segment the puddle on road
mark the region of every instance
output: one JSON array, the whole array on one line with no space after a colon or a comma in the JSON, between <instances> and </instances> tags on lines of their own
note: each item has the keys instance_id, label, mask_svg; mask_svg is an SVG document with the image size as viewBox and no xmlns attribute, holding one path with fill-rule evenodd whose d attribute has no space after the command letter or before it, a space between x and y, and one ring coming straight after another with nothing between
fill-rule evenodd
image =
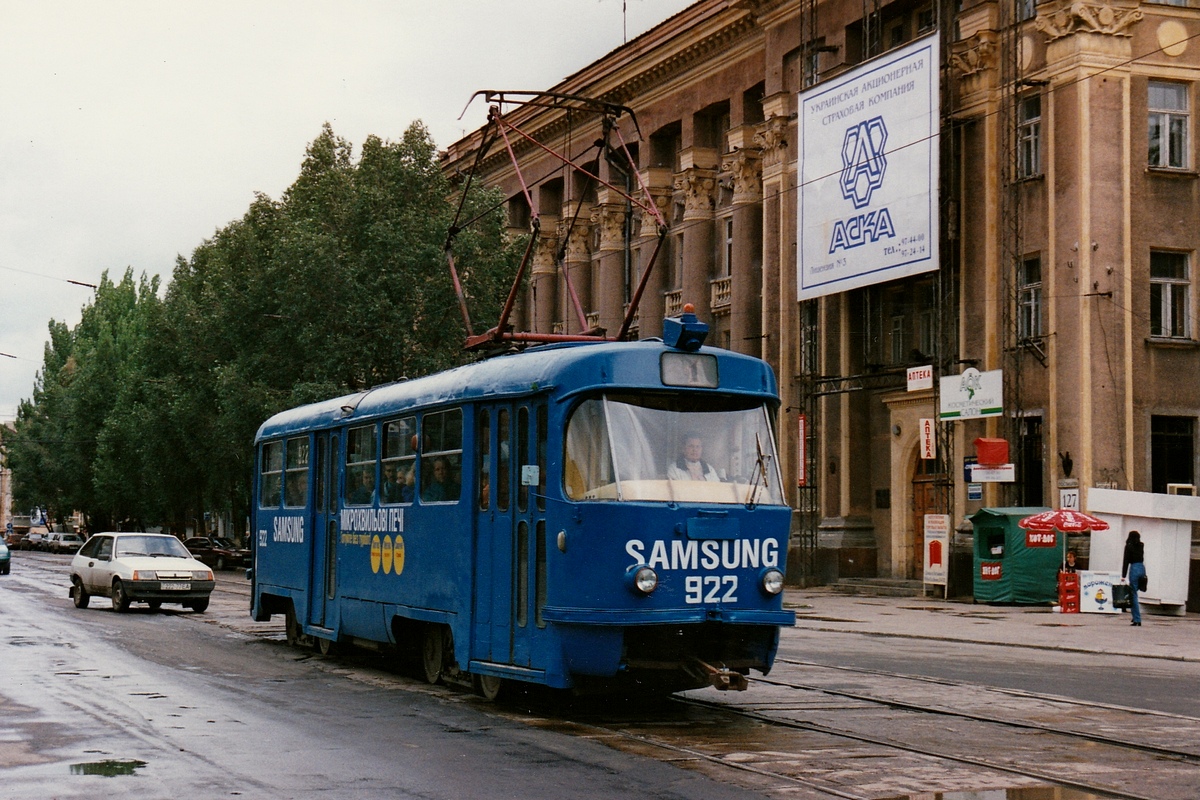
<instances>
[{"instance_id":1,"label":"puddle on road","mask_svg":"<svg viewBox=\"0 0 1200 800\"><path fill-rule=\"evenodd\" d=\"M937 793L924 793L917 795L908 795L893 797L886 800L1104 800L1113 796L1107 795L1099 795L1061 787L1037 787Z\"/></svg>"},{"instance_id":2,"label":"puddle on road","mask_svg":"<svg viewBox=\"0 0 1200 800\"><path fill-rule=\"evenodd\" d=\"M146 766L147 762L136 760L111 760L79 763L70 765L70 773L74 775L96 775L110 777L135 774L136 770Z\"/></svg>"}]
</instances>

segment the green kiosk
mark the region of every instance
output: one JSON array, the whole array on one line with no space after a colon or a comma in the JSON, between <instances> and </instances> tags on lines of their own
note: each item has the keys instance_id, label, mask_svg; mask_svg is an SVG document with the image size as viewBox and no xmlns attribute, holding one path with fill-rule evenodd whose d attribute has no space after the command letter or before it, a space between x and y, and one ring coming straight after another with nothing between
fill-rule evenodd
<instances>
[{"instance_id":1,"label":"green kiosk","mask_svg":"<svg viewBox=\"0 0 1200 800\"><path fill-rule=\"evenodd\" d=\"M1066 534L1059 531L1043 532L1027 531L1017 525L1021 519L1048 510L1044 507L1010 507L1006 508L984 508L969 517L974 527L974 597L976 602L987 603L1040 604L1058 602L1057 576L1062 564Z\"/></svg>"}]
</instances>

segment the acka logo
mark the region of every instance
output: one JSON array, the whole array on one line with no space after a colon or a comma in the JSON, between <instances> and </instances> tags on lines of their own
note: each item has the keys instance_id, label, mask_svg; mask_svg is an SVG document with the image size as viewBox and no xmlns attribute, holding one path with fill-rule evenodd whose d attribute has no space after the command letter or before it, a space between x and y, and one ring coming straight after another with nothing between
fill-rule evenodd
<instances>
[{"instance_id":1,"label":"acka logo","mask_svg":"<svg viewBox=\"0 0 1200 800\"><path fill-rule=\"evenodd\" d=\"M884 120L880 115L850 127L845 133L842 150L843 169L840 174L839 183L843 197L851 202L856 210L866 208L870 203L872 194L882 186L887 168L885 149L888 135ZM835 221L829 252L853 248L887 237L894 237L896 233L887 207Z\"/></svg>"}]
</instances>

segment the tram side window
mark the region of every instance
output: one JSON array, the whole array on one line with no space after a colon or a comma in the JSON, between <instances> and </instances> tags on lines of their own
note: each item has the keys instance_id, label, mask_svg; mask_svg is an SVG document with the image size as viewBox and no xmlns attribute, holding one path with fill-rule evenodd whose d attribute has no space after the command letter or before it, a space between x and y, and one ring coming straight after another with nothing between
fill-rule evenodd
<instances>
[{"instance_id":1,"label":"tram side window","mask_svg":"<svg viewBox=\"0 0 1200 800\"><path fill-rule=\"evenodd\" d=\"M452 409L447 411L425 414L422 419L421 460L421 499L423 503L434 502L455 502L459 499L461 486L462 448L462 409Z\"/></svg>"},{"instance_id":2,"label":"tram side window","mask_svg":"<svg viewBox=\"0 0 1200 800\"><path fill-rule=\"evenodd\" d=\"M284 490L284 505L288 507L301 507L306 505L307 499L310 455L309 450L310 444L307 437L295 437L287 440L285 481Z\"/></svg>"},{"instance_id":3,"label":"tram side window","mask_svg":"<svg viewBox=\"0 0 1200 800\"><path fill-rule=\"evenodd\" d=\"M260 456L260 471L259 504L261 508L276 508L280 506L283 473L283 443L278 441L262 444Z\"/></svg>"},{"instance_id":4,"label":"tram side window","mask_svg":"<svg viewBox=\"0 0 1200 800\"><path fill-rule=\"evenodd\" d=\"M416 442L416 416L410 416L385 424L385 446L383 462L383 481L381 491L381 499L383 503L409 503L413 501L415 480Z\"/></svg>"},{"instance_id":5,"label":"tram side window","mask_svg":"<svg viewBox=\"0 0 1200 800\"><path fill-rule=\"evenodd\" d=\"M376 496L375 487L376 447L376 427L372 425L351 429L347 432L346 443L346 460L344 498L346 505L371 505Z\"/></svg>"},{"instance_id":6,"label":"tram side window","mask_svg":"<svg viewBox=\"0 0 1200 800\"><path fill-rule=\"evenodd\" d=\"M567 496L574 500L584 499L588 492L612 483L614 479L610 447L602 400L587 400L571 416L565 439L564 482Z\"/></svg>"}]
</instances>

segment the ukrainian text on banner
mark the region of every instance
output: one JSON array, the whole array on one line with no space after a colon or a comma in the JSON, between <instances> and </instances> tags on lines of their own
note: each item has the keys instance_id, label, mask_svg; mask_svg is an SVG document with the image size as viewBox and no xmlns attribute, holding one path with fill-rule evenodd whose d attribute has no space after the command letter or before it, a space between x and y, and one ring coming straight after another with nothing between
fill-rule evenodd
<instances>
[{"instance_id":1,"label":"ukrainian text on banner","mask_svg":"<svg viewBox=\"0 0 1200 800\"><path fill-rule=\"evenodd\" d=\"M935 34L880 56L844 75L799 94L798 291L801 301L937 269L938 265L938 224L939 37Z\"/></svg>"}]
</instances>

